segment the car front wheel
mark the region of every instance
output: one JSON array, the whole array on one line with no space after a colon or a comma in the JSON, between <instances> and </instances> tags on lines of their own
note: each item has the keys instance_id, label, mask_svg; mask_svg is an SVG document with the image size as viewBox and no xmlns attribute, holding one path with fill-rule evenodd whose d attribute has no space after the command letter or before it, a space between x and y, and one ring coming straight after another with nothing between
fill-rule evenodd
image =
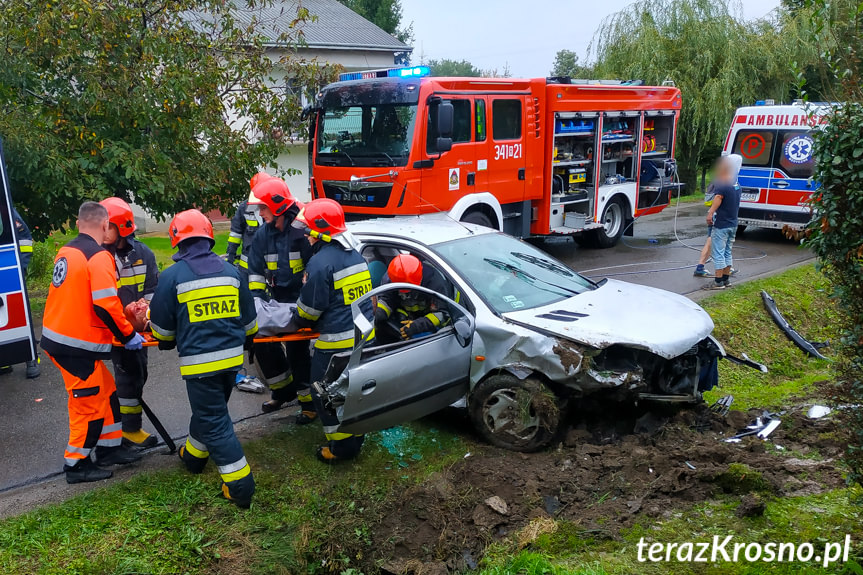
<instances>
[{"instance_id":1,"label":"car front wheel","mask_svg":"<svg viewBox=\"0 0 863 575\"><path fill-rule=\"evenodd\" d=\"M498 374L490 377L479 384L470 395L469 412L472 423L480 435L493 445L514 451L525 452L535 451L547 446L560 431L564 420L564 402L550 389L539 381L529 378L521 380L510 374Z\"/></svg>"}]
</instances>

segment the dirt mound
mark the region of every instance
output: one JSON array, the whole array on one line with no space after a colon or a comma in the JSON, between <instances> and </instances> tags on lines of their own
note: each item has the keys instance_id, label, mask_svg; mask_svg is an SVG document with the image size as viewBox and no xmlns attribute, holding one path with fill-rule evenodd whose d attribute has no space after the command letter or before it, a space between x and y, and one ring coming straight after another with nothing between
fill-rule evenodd
<instances>
[{"instance_id":1,"label":"dirt mound","mask_svg":"<svg viewBox=\"0 0 863 575\"><path fill-rule=\"evenodd\" d=\"M371 565L385 559L384 573L442 573L474 567L488 543L512 534L537 518L568 519L598 536L616 537L620 529L632 526L640 517L669 516L673 510L725 493L765 496L812 494L843 485L841 473L831 461L841 450L831 438L835 427L829 419L810 421L801 411L782 415L782 425L769 437L773 446L768 450L761 439L747 438L736 444L721 442L761 413L734 412L720 418L703 406L663 418L653 414L620 418L612 424L588 421L568 433L564 441L553 451L526 455L488 448L482 456L470 456L405 493L378 524L371 526L374 554L366 557ZM805 469L808 480L797 479Z\"/></svg>"}]
</instances>

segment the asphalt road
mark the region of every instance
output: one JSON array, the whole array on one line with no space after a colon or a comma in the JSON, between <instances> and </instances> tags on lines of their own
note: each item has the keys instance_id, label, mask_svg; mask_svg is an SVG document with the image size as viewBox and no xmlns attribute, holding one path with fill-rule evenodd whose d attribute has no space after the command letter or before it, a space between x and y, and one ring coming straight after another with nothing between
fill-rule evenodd
<instances>
[{"instance_id":1,"label":"asphalt road","mask_svg":"<svg viewBox=\"0 0 863 575\"><path fill-rule=\"evenodd\" d=\"M692 270L699 254L675 239L675 219L677 235L685 242L700 249L705 231L704 208L700 203L681 206L675 218L675 208L670 208L661 214L646 217L636 223L634 236L610 250L580 249L570 238L539 240L538 245L577 270L595 278L608 276L685 294L697 293L706 280L692 277ZM42 376L35 380L25 380L23 366L16 366L14 374L0 377L0 492L58 474L63 465L63 448L67 441L68 428L65 390L57 369L43 355ZM190 414L184 385L179 375L176 353L152 350L145 399L173 436L178 437L185 435ZM737 240L734 252L738 281L784 269L811 257L808 251L802 250L775 231L751 230ZM230 401L231 416L237 420L257 415L266 396L239 392L235 392ZM145 418L145 429L155 432Z\"/></svg>"}]
</instances>

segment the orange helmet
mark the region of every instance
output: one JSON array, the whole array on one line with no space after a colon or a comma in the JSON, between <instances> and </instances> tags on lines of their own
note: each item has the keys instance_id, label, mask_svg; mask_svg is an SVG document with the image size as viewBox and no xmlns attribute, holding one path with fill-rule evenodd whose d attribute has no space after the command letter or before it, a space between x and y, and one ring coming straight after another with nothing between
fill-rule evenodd
<instances>
[{"instance_id":1,"label":"orange helmet","mask_svg":"<svg viewBox=\"0 0 863 575\"><path fill-rule=\"evenodd\" d=\"M191 238L206 238L214 241L213 228L209 218L195 208L178 213L172 220L169 227L169 235L172 247L176 248L181 241Z\"/></svg>"},{"instance_id":2,"label":"orange helmet","mask_svg":"<svg viewBox=\"0 0 863 575\"><path fill-rule=\"evenodd\" d=\"M121 199L116 197L109 197L99 203L106 208L108 212L109 222L117 226L120 237L127 237L136 231L136 227L132 210L128 203Z\"/></svg>"},{"instance_id":3,"label":"orange helmet","mask_svg":"<svg viewBox=\"0 0 863 575\"><path fill-rule=\"evenodd\" d=\"M265 172L257 172L250 180L250 189L253 190L256 185L268 179L272 179L272 176Z\"/></svg>"},{"instance_id":4,"label":"orange helmet","mask_svg":"<svg viewBox=\"0 0 863 575\"><path fill-rule=\"evenodd\" d=\"M303 212L303 219L310 231L309 235L313 237L318 237L326 241L333 236L346 231L345 218L342 206L334 200L327 198L321 198L313 200L305 205Z\"/></svg>"},{"instance_id":5,"label":"orange helmet","mask_svg":"<svg viewBox=\"0 0 863 575\"><path fill-rule=\"evenodd\" d=\"M396 283L408 283L416 285L421 285L423 274L422 264L418 258L409 254L401 254L392 259L387 269L387 274L391 282Z\"/></svg>"},{"instance_id":6,"label":"orange helmet","mask_svg":"<svg viewBox=\"0 0 863 575\"><path fill-rule=\"evenodd\" d=\"M251 203L267 206L275 216L279 216L285 213L286 210L294 204L296 200L292 195L287 184L282 180L278 178L272 178L258 182L253 189L253 195L260 201Z\"/></svg>"}]
</instances>

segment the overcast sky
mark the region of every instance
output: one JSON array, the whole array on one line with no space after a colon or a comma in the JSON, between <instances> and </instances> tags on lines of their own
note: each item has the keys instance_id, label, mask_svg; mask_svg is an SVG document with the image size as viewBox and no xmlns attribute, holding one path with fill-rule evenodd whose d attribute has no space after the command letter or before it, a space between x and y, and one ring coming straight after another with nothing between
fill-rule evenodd
<instances>
[{"instance_id":1,"label":"overcast sky","mask_svg":"<svg viewBox=\"0 0 863 575\"><path fill-rule=\"evenodd\" d=\"M550 72L557 50L568 49L576 51L583 60L594 32L605 17L622 9L630 4L629 0L402 0L403 23L413 23L415 37L412 61L446 58L460 60L465 58L481 69L502 69L507 62L513 76L528 77L544 77ZM780 0L743 0L744 16L748 19L762 17L779 5Z\"/></svg>"}]
</instances>

